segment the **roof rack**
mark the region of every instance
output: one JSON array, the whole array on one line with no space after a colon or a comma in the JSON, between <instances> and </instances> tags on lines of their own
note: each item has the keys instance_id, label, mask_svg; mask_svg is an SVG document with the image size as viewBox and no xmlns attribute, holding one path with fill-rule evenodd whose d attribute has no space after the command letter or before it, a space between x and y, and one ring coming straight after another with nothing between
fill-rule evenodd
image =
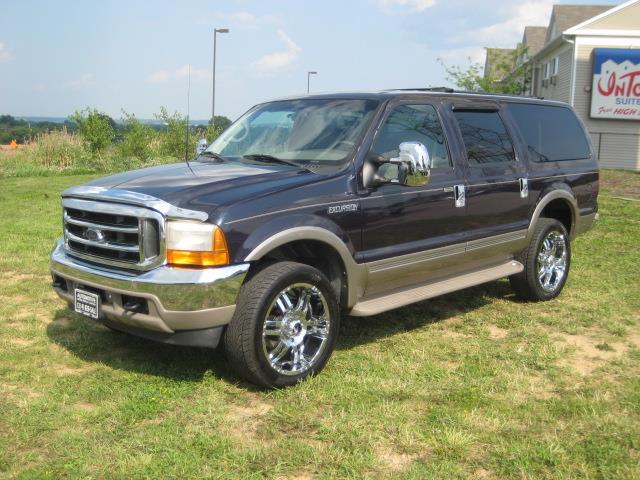
<instances>
[{"instance_id":1,"label":"roof rack","mask_svg":"<svg viewBox=\"0 0 640 480\"><path fill-rule=\"evenodd\" d=\"M538 96L534 96L515 94L500 93L496 93L481 91L475 91L457 90L453 88L449 87L420 87L418 88L408 88L390 89L385 91L415 91L447 93L470 94L477 95L492 96L513 97L517 97L543 100L545 97Z\"/></svg>"}]
</instances>

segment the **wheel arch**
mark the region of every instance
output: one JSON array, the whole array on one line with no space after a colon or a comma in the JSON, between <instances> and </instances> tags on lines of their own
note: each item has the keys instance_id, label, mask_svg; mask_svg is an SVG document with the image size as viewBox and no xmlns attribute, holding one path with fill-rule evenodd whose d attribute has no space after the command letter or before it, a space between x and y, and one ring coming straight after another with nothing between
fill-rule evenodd
<instances>
[{"instance_id":1,"label":"wheel arch","mask_svg":"<svg viewBox=\"0 0 640 480\"><path fill-rule=\"evenodd\" d=\"M576 232L576 223L579 216L578 204L576 198L567 185L561 185L542 195L535 208L532 215L527 234L527 240L531 239L534 230L539 218L553 218L564 224L568 231L571 239L575 238Z\"/></svg>"},{"instance_id":2,"label":"wheel arch","mask_svg":"<svg viewBox=\"0 0 640 480\"><path fill-rule=\"evenodd\" d=\"M323 264L328 266L329 272L325 271L322 273L329 273L334 284L335 280L335 264L332 260L339 259L343 277L341 285L340 299L343 307L352 307L363 293L366 275L366 271L363 266L356 263L344 241L334 233L322 227L310 226L302 226L285 229L265 239L252 249L246 257L245 261L255 263L273 258L277 258L285 252L303 252L305 248L316 252L320 255L315 257L322 263L304 262L319 268ZM294 260L304 258L304 256L284 255L288 258Z\"/></svg>"}]
</instances>

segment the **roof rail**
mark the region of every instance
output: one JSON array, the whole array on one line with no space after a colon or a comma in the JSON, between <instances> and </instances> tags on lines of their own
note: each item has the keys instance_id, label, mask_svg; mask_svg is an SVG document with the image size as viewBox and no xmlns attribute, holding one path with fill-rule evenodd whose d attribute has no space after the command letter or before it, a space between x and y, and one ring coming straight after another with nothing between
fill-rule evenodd
<instances>
[{"instance_id":1,"label":"roof rail","mask_svg":"<svg viewBox=\"0 0 640 480\"><path fill-rule=\"evenodd\" d=\"M532 95L513 94L488 92L482 91L475 91L459 90L449 87L420 87L418 88L409 88L389 89L384 91L401 91L432 92L449 93L468 94L490 96L515 97L544 100L544 97Z\"/></svg>"},{"instance_id":2,"label":"roof rail","mask_svg":"<svg viewBox=\"0 0 640 480\"><path fill-rule=\"evenodd\" d=\"M393 89L391 90L400 91L428 91L433 92L452 93L456 93L456 90L452 88L448 87L420 87L416 88L407 88Z\"/></svg>"}]
</instances>

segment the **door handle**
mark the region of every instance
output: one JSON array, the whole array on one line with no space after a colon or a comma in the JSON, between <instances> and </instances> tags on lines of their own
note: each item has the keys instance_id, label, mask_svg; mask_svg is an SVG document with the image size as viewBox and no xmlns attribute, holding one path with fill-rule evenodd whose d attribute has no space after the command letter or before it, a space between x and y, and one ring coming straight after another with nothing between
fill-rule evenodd
<instances>
[{"instance_id":1,"label":"door handle","mask_svg":"<svg viewBox=\"0 0 640 480\"><path fill-rule=\"evenodd\" d=\"M527 198L529 193L528 190L528 179L526 178L521 178L519 179L520 189L520 197L523 198Z\"/></svg>"},{"instance_id":2,"label":"door handle","mask_svg":"<svg viewBox=\"0 0 640 480\"><path fill-rule=\"evenodd\" d=\"M464 207L466 205L465 186L463 185L455 185L454 188L455 207L460 208L460 207Z\"/></svg>"}]
</instances>

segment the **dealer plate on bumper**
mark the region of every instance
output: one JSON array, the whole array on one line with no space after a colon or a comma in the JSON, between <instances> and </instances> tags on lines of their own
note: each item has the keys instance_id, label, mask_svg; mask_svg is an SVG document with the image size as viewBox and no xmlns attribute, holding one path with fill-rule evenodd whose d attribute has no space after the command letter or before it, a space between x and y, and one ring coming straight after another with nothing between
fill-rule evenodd
<instances>
[{"instance_id":1,"label":"dealer plate on bumper","mask_svg":"<svg viewBox=\"0 0 640 480\"><path fill-rule=\"evenodd\" d=\"M100 296L95 293L79 289L75 289L74 294L74 308L75 312L96 320L100 318L101 314Z\"/></svg>"}]
</instances>

